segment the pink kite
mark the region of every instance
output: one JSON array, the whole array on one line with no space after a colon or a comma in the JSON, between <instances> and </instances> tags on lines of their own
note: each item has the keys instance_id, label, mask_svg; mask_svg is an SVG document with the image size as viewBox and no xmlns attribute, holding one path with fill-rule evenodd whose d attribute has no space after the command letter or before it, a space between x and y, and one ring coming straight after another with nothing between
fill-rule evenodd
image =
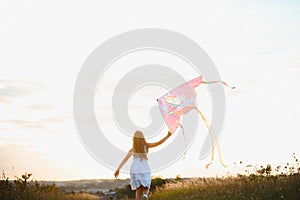
<instances>
[{"instance_id":1,"label":"pink kite","mask_svg":"<svg viewBox=\"0 0 300 200\"><path fill-rule=\"evenodd\" d=\"M157 99L161 113L166 124L171 132L174 133L179 126L183 130L184 130L181 121L181 117L192 110L196 110L200 115L211 135L212 141L212 153L211 162L206 165L206 169L211 164L214 158L214 145L217 146L220 162L223 166L227 167L223 163L219 147L214 133L209 124L207 120L199 109L195 105L195 99L197 95L195 88L199 86L200 84L221 83L229 87L225 82L221 81L213 81L209 82L203 81L202 76L199 76L195 78L170 91L158 99ZM184 132L183 133L185 138ZM235 88L231 87L233 89Z\"/></svg>"}]
</instances>

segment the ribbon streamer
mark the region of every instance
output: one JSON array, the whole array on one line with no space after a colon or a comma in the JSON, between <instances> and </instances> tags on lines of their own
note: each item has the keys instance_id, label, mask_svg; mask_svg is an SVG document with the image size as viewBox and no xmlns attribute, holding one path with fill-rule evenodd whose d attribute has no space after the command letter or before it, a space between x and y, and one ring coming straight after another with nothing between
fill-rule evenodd
<instances>
[{"instance_id":1,"label":"ribbon streamer","mask_svg":"<svg viewBox=\"0 0 300 200\"><path fill-rule=\"evenodd\" d=\"M202 76L199 76L189 81L170 91L158 99L157 100L163 118L171 133L173 133L180 127L182 131L185 141L185 146L184 159L186 154L186 138L183 126L181 123L182 116L186 114L192 110L196 110L203 120L205 125L208 129L211 136L212 144L212 153L211 162L205 166L207 168L211 165L214 158L214 150L216 145L220 162L225 168L227 166L223 162L219 145L215 134L208 121L200 110L195 106L195 101L197 94L195 91L195 88L202 84L210 84L221 83L226 86L232 89L236 88L229 86L226 82L222 81L203 81Z\"/></svg>"}]
</instances>

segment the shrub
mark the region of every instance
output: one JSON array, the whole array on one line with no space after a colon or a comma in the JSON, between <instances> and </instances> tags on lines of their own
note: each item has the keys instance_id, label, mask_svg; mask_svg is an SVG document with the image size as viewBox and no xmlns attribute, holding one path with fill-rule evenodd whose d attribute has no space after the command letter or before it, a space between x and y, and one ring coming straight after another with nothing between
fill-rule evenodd
<instances>
[{"instance_id":1,"label":"shrub","mask_svg":"<svg viewBox=\"0 0 300 200\"><path fill-rule=\"evenodd\" d=\"M0 199L3 200L59 200L82 200L86 199L89 200L94 199L98 199L97 197L92 195L86 194L65 194L59 190L59 188L54 184L46 185L48 184L41 184L36 181L32 180L28 182L32 174L25 173L21 177L14 180L9 180L9 178L6 178L4 172L0 181Z\"/></svg>"}]
</instances>

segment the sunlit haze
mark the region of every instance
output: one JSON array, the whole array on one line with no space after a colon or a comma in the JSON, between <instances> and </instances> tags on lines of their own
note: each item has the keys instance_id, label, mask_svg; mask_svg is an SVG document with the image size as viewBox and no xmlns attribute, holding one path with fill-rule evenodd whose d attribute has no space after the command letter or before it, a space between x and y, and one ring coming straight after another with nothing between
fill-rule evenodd
<instances>
[{"instance_id":1,"label":"sunlit haze","mask_svg":"<svg viewBox=\"0 0 300 200\"><path fill-rule=\"evenodd\" d=\"M10 177L18 176L25 172L32 172L35 180L56 180L113 178L114 171L97 162L86 150L80 140L74 124L73 113L73 93L75 81L82 64L93 50L103 42L114 36L124 32L141 28L161 28L176 31L192 39L202 47L213 61L220 74L221 79L236 87L235 91L225 88L226 100L226 117L219 143L224 161L229 167L224 169L216 159L210 169L204 169L210 158L199 160L198 156L207 131L202 121L199 127L198 135L193 144L188 150L185 158L158 172L153 173L153 176L174 177L179 174L183 177L222 176L228 172L235 173L238 169L233 162L240 162L259 165L269 163L273 165L290 162L292 153L300 156L299 140L300 100L299 86L300 82L300 2L291 0L283 1L246 1L236 0L214 1L137 1L56 1L20 1L0 1L0 68L0 168ZM120 132L114 122L111 111L111 98L113 89L125 73L138 66L148 64L160 64L171 67L188 80L197 76L197 72L181 59L164 52L146 50L127 55L115 62L104 75L95 93L95 111L98 121L110 142L126 152L131 146L132 139ZM157 86L147 86L137 91L129 101L129 116L138 126L150 125L150 108L156 104L156 99L168 91ZM197 88L199 108L211 119L211 99L205 85ZM166 127L158 136L148 141L155 141L163 137L168 132ZM119 178L129 178L129 174L121 173Z\"/></svg>"}]
</instances>

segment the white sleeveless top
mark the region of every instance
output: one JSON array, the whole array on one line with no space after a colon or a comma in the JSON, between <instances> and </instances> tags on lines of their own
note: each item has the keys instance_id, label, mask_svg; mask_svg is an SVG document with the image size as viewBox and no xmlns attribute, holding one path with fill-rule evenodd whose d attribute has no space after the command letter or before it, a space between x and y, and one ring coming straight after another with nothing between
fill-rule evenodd
<instances>
[{"instance_id":1,"label":"white sleeveless top","mask_svg":"<svg viewBox=\"0 0 300 200\"><path fill-rule=\"evenodd\" d=\"M141 154L139 153L135 153L133 150L132 154L134 159L138 158L143 159L136 155L137 154ZM144 153L147 154L148 153L147 150L146 146L144 144Z\"/></svg>"}]
</instances>

